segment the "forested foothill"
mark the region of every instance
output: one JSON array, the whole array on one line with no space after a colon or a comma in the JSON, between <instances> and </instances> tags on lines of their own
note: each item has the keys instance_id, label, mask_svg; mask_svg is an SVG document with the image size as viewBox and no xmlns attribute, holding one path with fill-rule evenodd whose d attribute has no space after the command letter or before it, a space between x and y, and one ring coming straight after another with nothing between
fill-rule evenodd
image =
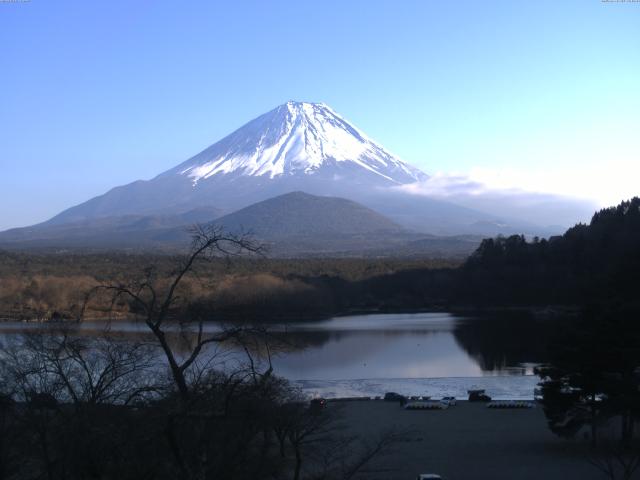
<instances>
[{"instance_id":1,"label":"forested foothill","mask_svg":"<svg viewBox=\"0 0 640 480\"><path fill-rule=\"evenodd\" d=\"M417 258L411 259L380 258L324 259L216 258L198 261L194 266L195 275L186 280L182 287L190 302L208 310L212 317L272 320L295 318L315 318L358 311L401 310L436 308L583 306L587 303L623 304L630 307L638 304L637 286L640 269L640 199L636 198L595 213L589 225L581 224L572 227L562 236L527 241L523 236L498 237L484 240L476 251L466 260ZM0 315L6 318L43 319L59 316L73 319L83 301L85 291L105 281L125 281L143 277L151 265L158 281L168 277L176 262L176 256L77 253L37 254L2 252L0 266ZM102 310L97 306L93 316L100 316ZM127 313L127 305L120 305L123 315Z\"/></svg>"},{"instance_id":2,"label":"forested foothill","mask_svg":"<svg viewBox=\"0 0 640 480\"><path fill-rule=\"evenodd\" d=\"M639 306L640 297L636 294L640 272L640 198L636 197L617 206L605 209L595 213L589 225L580 224L570 229L562 236L528 242L521 236L484 240L478 249L465 264L461 272L464 279L464 296L468 298L481 295L489 302L580 304L601 302Z\"/></svg>"},{"instance_id":3,"label":"forested foothill","mask_svg":"<svg viewBox=\"0 0 640 480\"><path fill-rule=\"evenodd\" d=\"M539 395L551 431L563 437L588 439L592 447L588 460L608 478L632 478L640 466L640 449L637 424L640 419L640 281L640 198L634 198L615 207L604 209L594 215L589 225L578 225L568 230L563 236L529 242L519 236L485 240L474 254L457 273L462 280L455 282L462 299L476 299L483 304L558 305L572 305L576 307L573 315L547 324L546 346L549 362L536 369L541 378Z\"/></svg>"},{"instance_id":4,"label":"forested foothill","mask_svg":"<svg viewBox=\"0 0 640 480\"><path fill-rule=\"evenodd\" d=\"M367 278L414 270L445 269L459 266L463 260L422 258L408 259L383 258L299 259L274 259L260 256L250 258L238 257L199 259L194 266L194 276L186 279L181 287L191 303L197 302L206 303L213 307L212 315L246 319L248 315L258 315L262 319L277 319L282 315L288 318L317 318L337 313L348 306L352 288ZM180 257L176 255L126 254L120 252L84 253L67 250L55 253L0 252L0 318L24 320L45 320L53 318L76 318L83 303L86 292L96 285L110 281L127 281L144 277L148 268L152 267L159 282L170 275ZM87 316L98 317L105 315L104 307L93 304ZM124 314L128 312L126 305L120 305L118 310Z\"/></svg>"}]
</instances>

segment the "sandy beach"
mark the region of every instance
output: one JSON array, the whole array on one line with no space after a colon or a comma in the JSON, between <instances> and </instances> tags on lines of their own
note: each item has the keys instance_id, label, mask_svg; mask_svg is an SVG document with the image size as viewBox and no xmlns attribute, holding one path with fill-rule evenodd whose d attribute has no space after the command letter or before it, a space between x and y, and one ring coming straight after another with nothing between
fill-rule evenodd
<instances>
[{"instance_id":1,"label":"sandy beach","mask_svg":"<svg viewBox=\"0 0 640 480\"><path fill-rule=\"evenodd\" d=\"M441 411L407 411L394 402L374 401L352 401L348 402L330 402L327 408L341 410L347 433L366 438L374 438L386 430L393 429L410 432L405 440L374 461L364 478L375 480L415 479L418 473L437 473L449 480L473 480L477 479L508 480L600 479L605 477L587 462L587 449L584 441L563 440L555 436L548 430L542 408L496 410L487 408L485 404L459 401L457 405Z\"/></svg>"}]
</instances>

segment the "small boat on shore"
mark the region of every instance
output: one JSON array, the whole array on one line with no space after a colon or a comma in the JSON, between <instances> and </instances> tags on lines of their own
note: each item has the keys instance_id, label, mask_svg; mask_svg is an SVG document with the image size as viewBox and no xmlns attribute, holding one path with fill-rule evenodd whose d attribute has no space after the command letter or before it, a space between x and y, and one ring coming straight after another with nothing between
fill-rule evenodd
<instances>
[{"instance_id":1,"label":"small boat on shore","mask_svg":"<svg viewBox=\"0 0 640 480\"><path fill-rule=\"evenodd\" d=\"M508 400L502 401L492 401L487 404L487 408L500 409L526 409L533 408L534 404L528 401Z\"/></svg>"},{"instance_id":2,"label":"small boat on shore","mask_svg":"<svg viewBox=\"0 0 640 480\"><path fill-rule=\"evenodd\" d=\"M404 408L407 410L443 410L448 408L449 404L438 401L412 401L405 404Z\"/></svg>"}]
</instances>

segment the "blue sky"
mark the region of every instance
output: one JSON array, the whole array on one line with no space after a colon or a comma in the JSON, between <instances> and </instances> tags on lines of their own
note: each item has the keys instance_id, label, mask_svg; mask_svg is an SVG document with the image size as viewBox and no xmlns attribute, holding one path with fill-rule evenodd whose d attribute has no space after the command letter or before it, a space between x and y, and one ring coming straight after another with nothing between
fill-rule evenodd
<instances>
[{"instance_id":1,"label":"blue sky","mask_svg":"<svg viewBox=\"0 0 640 480\"><path fill-rule=\"evenodd\" d=\"M120 184L153 177L205 148L251 119L290 99L327 103L385 147L429 173L462 173L499 188L513 187L588 197L604 205L634 194L640 171L640 3L608 3L597 0L516 2L510 1L342 1L330 2L238 1L220 2L132 1L76 2L33 0L25 2L0 2L0 229L35 223Z\"/></svg>"}]
</instances>

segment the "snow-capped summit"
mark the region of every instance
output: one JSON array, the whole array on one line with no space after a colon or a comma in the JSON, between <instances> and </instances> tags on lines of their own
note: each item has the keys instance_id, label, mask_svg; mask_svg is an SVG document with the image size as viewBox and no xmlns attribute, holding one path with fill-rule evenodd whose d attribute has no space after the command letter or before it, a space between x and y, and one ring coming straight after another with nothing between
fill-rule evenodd
<instances>
[{"instance_id":1,"label":"snow-capped summit","mask_svg":"<svg viewBox=\"0 0 640 480\"><path fill-rule=\"evenodd\" d=\"M66 239L73 244L81 233L92 236L96 244L105 244L115 235L125 235L129 243L145 238L162 243L168 239L158 226L173 227L179 223L206 222L220 216L220 220L248 221L245 208L252 206L252 225L244 225L250 230L255 227L280 225L280 232L314 232L315 223L337 228L343 234L363 230L371 216L365 210L352 208L344 209L332 216L318 214L323 208L334 209L337 204L323 198L336 197L355 202L384 216L395 225L432 234L480 233L484 235L520 232L546 233L521 222L519 217L506 223L502 216L474 210L479 201L475 194L465 206L450 202L449 198L433 198L417 193L430 180L427 175L387 151L325 104L290 101L258 117L183 163L148 180L140 180L118 187L64 211L42 224L4 235L4 240L21 242L38 237L53 242ZM505 210L506 201L499 199L498 213ZM275 203L265 202L269 199L278 199ZM134 231L147 233L136 236Z\"/></svg>"},{"instance_id":2,"label":"snow-capped summit","mask_svg":"<svg viewBox=\"0 0 640 480\"><path fill-rule=\"evenodd\" d=\"M427 175L387 151L325 104L290 101L256 118L191 158L147 181L138 181L114 188L102 195L66 210L49 221L51 225L111 216L132 215L182 214L197 209L214 207L227 213L273 197L295 191L316 195L340 197L358 201L381 199L380 195L387 195L379 203L390 207L389 195L397 195L395 187L429 179ZM415 204L414 197L402 193L402 203Z\"/></svg>"},{"instance_id":3,"label":"snow-capped summit","mask_svg":"<svg viewBox=\"0 0 640 480\"><path fill-rule=\"evenodd\" d=\"M426 175L418 169L402 161L372 140L325 104L290 101L253 120L221 140L167 173L187 176L195 186L210 178L223 175L260 177L272 179L283 176L316 175L329 179L352 175L357 171L359 177L368 176L377 183L388 184L405 184L427 179Z\"/></svg>"}]
</instances>

